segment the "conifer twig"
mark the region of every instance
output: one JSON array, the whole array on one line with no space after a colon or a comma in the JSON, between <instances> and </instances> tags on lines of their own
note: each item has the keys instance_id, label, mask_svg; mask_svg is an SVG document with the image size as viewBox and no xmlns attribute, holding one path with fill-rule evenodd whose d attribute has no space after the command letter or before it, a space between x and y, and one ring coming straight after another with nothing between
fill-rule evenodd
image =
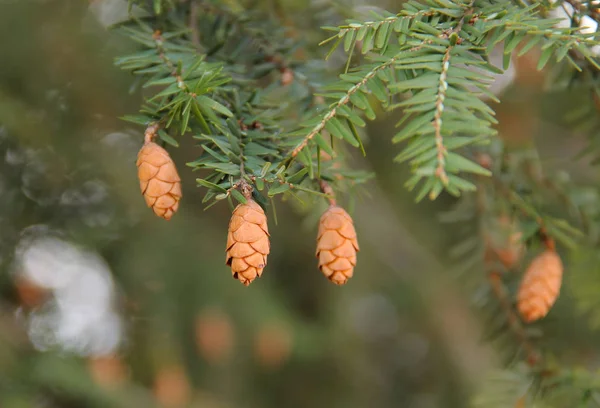
<instances>
[{"instance_id":1,"label":"conifer twig","mask_svg":"<svg viewBox=\"0 0 600 408\"><path fill-rule=\"evenodd\" d=\"M487 232L480 221L480 233L484 240L484 257L483 261L485 266L488 271L487 276L493 294L499 303L508 323L509 328L514 334L526 354L526 361L532 367L538 365L541 361L541 356L530 342L518 316L515 311L507 289L502 279L502 275L494 266L490 255L493 251L487 237ZM476 192L476 210L481 218L487 213L488 203L484 188L480 186ZM489 179L479 177L480 182L488 182Z\"/></svg>"},{"instance_id":2,"label":"conifer twig","mask_svg":"<svg viewBox=\"0 0 600 408\"><path fill-rule=\"evenodd\" d=\"M146 129L144 135L144 143L147 144L152 142L156 135L160 127L161 126L157 123L151 123Z\"/></svg>"},{"instance_id":3,"label":"conifer twig","mask_svg":"<svg viewBox=\"0 0 600 408\"><path fill-rule=\"evenodd\" d=\"M245 176L246 177L245 167L244 156L244 151L242 147L240 145L240 152L239 156L240 162L240 176L243 180Z\"/></svg>"},{"instance_id":4,"label":"conifer twig","mask_svg":"<svg viewBox=\"0 0 600 408\"><path fill-rule=\"evenodd\" d=\"M563 0L567 3L571 5L576 12L582 14L586 14L600 24L600 10L593 7L594 3L588 1L587 5L582 4L582 2L578 0ZM589 14L585 13L589 10Z\"/></svg>"},{"instance_id":5,"label":"conifer twig","mask_svg":"<svg viewBox=\"0 0 600 408\"><path fill-rule=\"evenodd\" d=\"M460 44L460 33L465 22L466 17L474 2L473 0L463 14L456 27L449 32L442 35L448 39L452 36L456 36L456 43L452 43L446 50L442 59L442 66L439 78L438 92L435 103L435 110L433 124L435 131L435 141L437 152L437 158L438 164L434 175L439 178L443 185L447 185L449 181L448 176L445 170L445 157L447 150L444 144L442 133L442 117L444 110L444 102L448 85L447 81L448 71L450 67L450 63L451 53L455 44Z\"/></svg>"},{"instance_id":6,"label":"conifer twig","mask_svg":"<svg viewBox=\"0 0 600 408\"><path fill-rule=\"evenodd\" d=\"M309 133L292 151L289 158L292 159L296 157L308 144L313 138L323 130L328 122L336 116L337 110L349 103L351 96L360 90L368 81L376 76L378 72L394 64L398 60L400 59L401 55L397 55L377 66L369 72L358 82L347 91L345 95L338 100L335 105L323 118ZM425 44L411 48L407 51L416 51L421 49Z\"/></svg>"},{"instance_id":7,"label":"conifer twig","mask_svg":"<svg viewBox=\"0 0 600 408\"><path fill-rule=\"evenodd\" d=\"M501 274L495 270L488 273L488 279L494 295L499 302L504 313L505 314L510 328L521 345L526 354L526 361L531 367L538 365L542 360L540 355L530 342L517 314L514 310L505 286L502 280Z\"/></svg>"},{"instance_id":8,"label":"conifer twig","mask_svg":"<svg viewBox=\"0 0 600 408\"><path fill-rule=\"evenodd\" d=\"M299 154L302 149L304 149L311 140L324 129L327 123L336 116L338 108L339 109L350 102L350 97L357 92L372 78L380 71L393 64L399 57L396 56L374 68L364 76L364 78L347 91L345 95L338 100L335 105L323 118L309 133L292 151L290 156L294 158Z\"/></svg>"},{"instance_id":9,"label":"conifer twig","mask_svg":"<svg viewBox=\"0 0 600 408\"><path fill-rule=\"evenodd\" d=\"M328 200L331 206L333 206L337 205L335 194L329 183L322 179L320 179L319 182L320 187L322 192L327 195Z\"/></svg>"},{"instance_id":10,"label":"conifer twig","mask_svg":"<svg viewBox=\"0 0 600 408\"><path fill-rule=\"evenodd\" d=\"M438 93L435 104L435 111L433 123L433 126L435 130L435 141L437 152L437 160L438 162L435 174L445 186L448 184L448 177L445 170L445 160L446 150L441 132L442 124L442 117L444 109L444 101L448 85L446 80L449 67L449 62L451 54L452 46L447 48L442 61L442 68L439 79Z\"/></svg>"},{"instance_id":11,"label":"conifer twig","mask_svg":"<svg viewBox=\"0 0 600 408\"><path fill-rule=\"evenodd\" d=\"M182 76L183 72L178 72L177 66L172 62L166 54L166 51L163 45L164 41L162 34L160 30L156 30L151 37L154 39L158 55L162 62L167 66L170 71L170 75L176 79L177 85L182 91L188 94L193 97L197 96L195 93L191 92L185 83Z\"/></svg>"},{"instance_id":12,"label":"conifer twig","mask_svg":"<svg viewBox=\"0 0 600 408\"><path fill-rule=\"evenodd\" d=\"M198 0L190 0L189 22L189 26L191 33L191 40L192 44L197 48L195 49L200 49L201 47L200 39L200 35L197 24L198 24L198 15L199 7Z\"/></svg>"},{"instance_id":13,"label":"conifer twig","mask_svg":"<svg viewBox=\"0 0 600 408\"><path fill-rule=\"evenodd\" d=\"M292 151L290 155L290 159L295 158L308 144L311 140L325 128L326 124L336 116L339 109L350 102L351 96L360 90L371 79L380 71L394 64L403 54L399 53L388 60L375 67L363 77L360 81L355 84L342 96L322 119ZM442 71L440 75L438 96L436 100L436 109L434 121L436 146L438 150L438 168L436 173L445 185L449 182L443 166L445 150L441 133L441 117L444 107L443 103L447 86L446 80L449 67L449 61L454 45L450 45L446 51L442 63ZM468 12L472 10L473 0L465 9L462 17L455 28L449 31L442 33L437 37L449 39L451 35L458 35L462 29ZM427 44L431 43L431 39L422 44L409 49L409 52L417 51ZM428 15L429 11L422 14L418 16ZM458 41L460 44L460 37Z\"/></svg>"},{"instance_id":14,"label":"conifer twig","mask_svg":"<svg viewBox=\"0 0 600 408\"><path fill-rule=\"evenodd\" d=\"M369 21L358 23L352 23L344 25L341 25L337 28L346 32L357 32L366 29L376 29L383 24L395 24L400 19L413 19L432 16L439 15L439 11L435 10L420 10L420 11L409 13L405 11L402 11L394 16L386 17L382 19ZM338 38L338 33L320 42L319 45L321 46Z\"/></svg>"},{"instance_id":15,"label":"conifer twig","mask_svg":"<svg viewBox=\"0 0 600 408\"><path fill-rule=\"evenodd\" d=\"M242 195L249 201L252 197L253 188L245 179L241 179L239 183L236 183L235 188L239 190Z\"/></svg>"}]
</instances>

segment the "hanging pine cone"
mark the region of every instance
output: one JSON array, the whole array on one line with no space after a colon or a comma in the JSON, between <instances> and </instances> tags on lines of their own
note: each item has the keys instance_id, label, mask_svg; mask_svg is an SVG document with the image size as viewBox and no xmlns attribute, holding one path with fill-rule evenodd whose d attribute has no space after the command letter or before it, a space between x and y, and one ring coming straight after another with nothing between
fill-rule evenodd
<instances>
[{"instance_id":1,"label":"hanging pine cone","mask_svg":"<svg viewBox=\"0 0 600 408\"><path fill-rule=\"evenodd\" d=\"M328 279L332 282L339 285L345 284L349 278L353 276L353 270L356 263L356 253L359 249L357 238L352 219L346 211L337 205L332 205L323 214L320 219L319 226L316 255L319 260L318 262L319 268Z\"/></svg>"},{"instance_id":2,"label":"hanging pine cone","mask_svg":"<svg viewBox=\"0 0 600 408\"><path fill-rule=\"evenodd\" d=\"M531 322L539 319L545 316L558 297L562 281L563 266L560 257L554 250L548 249L533 260L524 274L518 293L518 309L525 322Z\"/></svg>"},{"instance_id":3,"label":"hanging pine cone","mask_svg":"<svg viewBox=\"0 0 600 408\"><path fill-rule=\"evenodd\" d=\"M270 246L268 229L267 224L267 218L262 208L253 200L248 198L247 203L238 205L233 212L232 217L229 224L226 253L226 264L231 266L233 277L247 286L257 277L260 277L267 262L267 256L270 251Z\"/></svg>"},{"instance_id":4,"label":"hanging pine cone","mask_svg":"<svg viewBox=\"0 0 600 408\"><path fill-rule=\"evenodd\" d=\"M152 208L155 214L169 221L173 214L177 211L182 194L180 180L174 163L167 151L155 143L148 140L138 153L137 165L141 191L145 199L148 206Z\"/></svg>"}]
</instances>

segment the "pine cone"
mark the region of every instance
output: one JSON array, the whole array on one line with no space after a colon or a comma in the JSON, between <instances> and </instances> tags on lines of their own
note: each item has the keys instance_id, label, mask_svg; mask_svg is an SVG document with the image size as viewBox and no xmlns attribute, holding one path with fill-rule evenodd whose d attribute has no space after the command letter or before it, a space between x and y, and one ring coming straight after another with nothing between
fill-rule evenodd
<instances>
[{"instance_id":1,"label":"pine cone","mask_svg":"<svg viewBox=\"0 0 600 408\"><path fill-rule=\"evenodd\" d=\"M141 149L138 154L137 164L138 168L138 176L140 183L140 188L148 206L152 208L155 214L169 221L173 214L177 211L182 194L180 180L174 163L167 151L153 142L147 142Z\"/></svg>"},{"instance_id":2,"label":"pine cone","mask_svg":"<svg viewBox=\"0 0 600 408\"><path fill-rule=\"evenodd\" d=\"M267 218L262 208L252 199L248 199L247 203L238 205L233 212L229 225L227 242L226 257L226 264L231 266L233 277L247 286L257 277L260 277L267 262L267 256L270 251L270 246L268 229L267 224Z\"/></svg>"},{"instance_id":3,"label":"pine cone","mask_svg":"<svg viewBox=\"0 0 600 408\"><path fill-rule=\"evenodd\" d=\"M353 276L353 270L356 263L356 253L359 249L357 238L352 219L348 213L340 207L332 205L329 209L324 212L320 219L319 226L316 255L319 260L318 262L319 268L328 279L334 283L340 285L345 284L349 278Z\"/></svg>"},{"instance_id":4,"label":"pine cone","mask_svg":"<svg viewBox=\"0 0 600 408\"><path fill-rule=\"evenodd\" d=\"M536 257L531 263L524 275L520 286L517 298L519 311L525 322L531 322L537 320L545 316L558 297L562 281L563 266L560 258L556 252L552 250L547 250Z\"/></svg>"}]
</instances>

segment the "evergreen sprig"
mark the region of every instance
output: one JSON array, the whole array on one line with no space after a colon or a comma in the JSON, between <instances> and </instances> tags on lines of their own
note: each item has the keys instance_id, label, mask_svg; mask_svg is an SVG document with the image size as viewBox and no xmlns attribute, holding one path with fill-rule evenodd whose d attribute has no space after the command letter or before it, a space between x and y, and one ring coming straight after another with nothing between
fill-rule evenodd
<instances>
[{"instance_id":1,"label":"evergreen sprig","mask_svg":"<svg viewBox=\"0 0 600 408\"><path fill-rule=\"evenodd\" d=\"M443 216L443 221L456 225L465 237L449 251L460 275L475 288L474 304L482 313L486 322L485 339L498 345L508 369L491 376L472 404L476 407L488 407L535 403L541 406L558 407L579 403L583 406L596 406L598 377L596 373L560 366L544 350L545 340L540 326L525 324L518 315L514 302L521 277L519 273L536 254L543 250L544 241L551 240L559 244L569 272L565 283L569 288L563 290L574 294L579 308L590 316L594 325L599 321L596 311L598 281L595 276L596 250L585 249L598 240L597 228L599 195L596 189L574 184L559 172L543 168L535 150L508 151L499 143L494 143L488 153L478 154L478 160L492 170L493 176L477 178L477 195L461 197L456 208Z\"/></svg>"},{"instance_id":2,"label":"evergreen sprig","mask_svg":"<svg viewBox=\"0 0 600 408\"><path fill-rule=\"evenodd\" d=\"M598 67L590 47L598 44L594 34L580 34L576 28L555 28L557 20L542 18L538 15L539 5L520 7L508 2L456 2L431 0L423 3L408 1L399 15L377 16L376 21L352 22L337 28L337 34L322 43L334 42L329 55L342 43L350 61L357 42L369 62L341 75L338 83L324 87L326 99L335 99L329 109L300 125L308 131L291 153L293 157L302 149L324 144L322 138L317 135L324 131L353 145L363 147L355 127L364 125L361 114L372 120L376 116L373 104L376 99L386 110L403 109L403 116L398 125L403 129L391 139L395 143L406 142L405 148L395 159L400 162L409 161L413 174L406 184L410 190L423 181L416 200L428 196L434 200L444 189L455 196L475 189L475 184L462 174L490 175L488 171L457 151L469 146L485 144L495 132L492 126L496 123L493 110L481 100L481 95L497 100L488 90L496 75L508 67L512 53L520 46L520 55L540 44L542 51L537 69L542 69L553 55L557 62L566 61L578 71L581 65L568 54L576 50L591 66ZM491 65L488 60L494 48L502 45L505 58L502 68ZM301 130L292 135L303 135Z\"/></svg>"},{"instance_id":3,"label":"evergreen sprig","mask_svg":"<svg viewBox=\"0 0 600 408\"><path fill-rule=\"evenodd\" d=\"M280 193L303 201L303 196L330 197L331 191L319 191L322 180L341 190L366 180L369 174L340 167L339 157L345 152L340 140L366 153L360 130L381 111L399 111L398 132L388 137L402 148L394 160L409 163L412 174L405 186L417 190L416 199L436 198L445 191L460 198L455 209L442 217L458 226L466 238L452 247L452 256L460 261L457 267L477 285L475 302L487 319L486 338L502 346L509 369L498 376L494 386L475 401L475 406L514 406L543 391L551 402L562 401L559 391L568 390L570 401L586 403L596 398L595 376L572 376L573 370L556 369L537 347L542 339L539 328L524 325L512 304L520 276L511 272L523 269L523 265L502 259L495 244L497 234L516 249L538 251L546 242L558 243L561 251L581 248L585 241L596 249L598 241L598 190L563 180L558 172L544 174L535 151L507 152L496 139L495 112L485 100L499 102L489 86L509 68L512 58L539 49L538 70L551 65L567 85L595 90L596 103L600 99L596 33L583 33L578 22L584 16L600 19L594 4L567 0L574 10L571 28L558 28L559 19L547 18L548 11L563 4L498 0L409 0L400 11L375 13L366 21L351 20L337 27L324 27L334 34L320 43L330 47L327 56L345 53L345 67L338 79L329 78L326 70L314 68L314 55L298 59L300 45L281 24L256 11L232 10L224 6L194 2L180 4L164 0L136 1L151 17L122 25L123 31L144 49L119 59L116 64L142 77L143 86L154 91L138 115L125 118L143 125L160 123L162 141L177 146L177 138L192 136L202 150L198 158L187 165L198 172L197 184L207 190L203 201L209 206L226 199L246 200L237 190L242 179L256 187L253 197L263 204ZM585 285L590 279L588 265L598 260L596 256L582 257L580 264L589 273L573 276L574 292L583 311L593 315L598 302L593 298L600 283ZM591 103L571 115L573 120L595 133L598 110ZM499 49L504 59L499 67L489 62ZM204 12L195 15L193 4ZM188 28L187 18L197 16ZM282 92L288 86L298 92ZM594 133L591 146L598 144Z\"/></svg>"},{"instance_id":4,"label":"evergreen sprig","mask_svg":"<svg viewBox=\"0 0 600 408\"><path fill-rule=\"evenodd\" d=\"M328 196L319 190L319 179L327 180L341 187L362 182L369 176L366 172L347 172L339 165L336 153L328 146L323 146L328 160L319 152L309 155L302 155L294 165L286 161L289 151L289 143L283 136L289 110L295 106L303 110L313 105L302 96L286 104L277 103L270 98L271 86L263 87L265 78L272 72L290 71L291 75L301 79L301 74L295 73L288 54L294 52L294 44L272 44L265 33L258 30L247 17L237 16L229 11L211 7L204 18L225 28L215 37L210 37L198 44L193 43L194 32L174 21L162 21L153 28L151 19L131 21L119 27L123 32L142 46L143 50L117 59L117 65L143 78L142 87L157 91L147 99L139 115L128 115L123 119L146 126L156 122L160 125L159 136L166 143L178 147L177 135L189 134L198 141L202 151L198 159L187 164L195 170L205 170L196 182L208 190L204 200L210 206L223 199L232 197L243 203L245 199L236 189L242 179L252 182L260 192L266 187L267 198L282 193L301 199L301 195ZM265 198L257 192L254 198L266 205ZM305 88L312 89L313 85L306 79L301 82ZM240 48L240 40L248 49Z\"/></svg>"},{"instance_id":5,"label":"evergreen sprig","mask_svg":"<svg viewBox=\"0 0 600 408\"><path fill-rule=\"evenodd\" d=\"M333 149L327 137L337 138L365 151L358 128L365 126L362 116L373 120L376 116L375 101L388 111L402 109L403 115L398 125L401 129L391 140L395 143L403 143L403 148L396 158L398 162L409 162L413 175L405 184L411 190L420 185L416 200L428 197L433 200L444 190L456 196L477 188L469 174L490 176L490 172L469 158L468 147L486 144L495 133L494 110L482 100L482 96L497 100L488 90L495 77L508 67L513 52L524 53L538 45L542 50L538 66L541 70L553 56L558 63L565 61L578 71L582 63L570 55L575 53L593 67L598 67L590 47L598 45L593 34L583 34L576 28L555 28L557 20L539 17L540 5L522 6L503 1L428 1L423 3L408 1L399 14L375 14L373 20L363 22L353 21L337 28L327 27L337 33L322 43L333 42L329 55L342 43L348 55L346 70L338 82L323 86L321 97L331 102L328 108L300 123L296 131L286 132L286 127L294 124L283 111L291 105L282 105L278 115L272 115L278 108L267 107L264 115L273 119L268 130L279 136L262 141L262 147L277 154L267 157L242 155L222 148L223 144L214 143L215 137L239 138L241 128L233 130L231 118L245 110L230 93L254 92L261 87L256 81L275 70L283 72L291 69L283 55L295 48L292 44L277 46L252 25L252 18L212 7L207 16L222 27L215 38L207 38L197 45L199 33L181 28L164 34L141 22L138 29L125 27L132 39L152 49L122 58L117 64L144 75L151 75L144 85L167 86L149 100L143 112L148 116L131 118L138 122L153 120L164 122L167 129L176 124L182 134L189 130L194 133L194 121L202 133L194 137L204 141L205 155L195 162L194 168L216 168L225 176L240 177L241 173L233 163L209 163L209 159L250 160L251 176L264 178L265 174L255 171L260 164L271 163L271 177L277 176L282 183L299 169L290 167L297 157L311 179L321 175L321 149L331 156ZM489 61L492 50L503 45L504 61L502 68L493 66ZM239 37L246 46L253 44L258 51L258 58L250 56L239 46L231 47ZM368 60L349 70L355 48ZM264 91L244 100L245 104L266 100ZM264 109L255 106L246 116L261 116ZM304 80L310 95L317 88L308 80ZM160 136L173 145L174 139L163 131ZM231 53L241 57L243 63L237 63L230 58ZM311 108L312 102L303 106L303 110Z\"/></svg>"}]
</instances>

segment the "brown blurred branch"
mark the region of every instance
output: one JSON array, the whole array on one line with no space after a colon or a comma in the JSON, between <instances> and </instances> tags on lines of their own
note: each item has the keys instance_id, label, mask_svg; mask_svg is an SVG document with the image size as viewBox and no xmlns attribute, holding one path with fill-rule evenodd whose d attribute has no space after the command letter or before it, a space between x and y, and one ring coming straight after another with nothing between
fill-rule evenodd
<instances>
[{"instance_id":1,"label":"brown blurred branch","mask_svg":"<svg viewBox=\"0 0 600 408\"><path fill-rule=\"evenodd\" d=\"M176 79L178 88L193 97L196 97L196 94L189 89L182 77L183 70L178 70L177 65L167 56L166 51L163 45L165 41L160 30L156 30L153 34L152 38L154 39L156 49L158 53L160 60L167 66L170 71L170 75Z\"/></svg>"},{"instance_id":2,"label":"brown blurred branch","mask_svg":"<svg viewBox=\"0 0 600 408\"><path fill-rule=\"evenodd\" d=\"M502 274L496 270L492 264L493 260L491 256L494 252L494 249L490 247L490 240L487 232L484 228L480 228L480 234L485 243L484 258L484 264L489 272L487 278L491 287L493 295L498 301L506 318L510 329L525 352L527 362L531 367L536 366L542 361L541 355L534 347L529 340L519 317L514 309L509 293L502 279ZM486 194L486 184L493 183L494 185L500 182L493 175L491 180L488 178L480 177L476 195L476 210L481 218L487 213L488 205ZM485 157L490 163L484 163L491 167L491 158ZM499 189L500 193L505 193L504 189Z\"/></svg>"},{"instance_id":3,"label":"brown blurred branch","mask_svg":"<svg viewBox=\"0 0 600 408\"><path fill-rule=\"evenodd\" d=\"M144 140L145 144L150 143L153 141L160 127L161 126L157 123L151 123L146 129L144 135Z\"/></svg>"},{"instance_id":4,"label":"brown blurred branch","mask_svg":"<svg viewBox=\"0 0 600 408\"><path fill-rule=\"evenodd\" d=\"M518 316L514 310L507 290L502 280L501 274L493 269L488 275L488 281L489 281L494 295L499 302L506 316L510 328L519 342L526 354L526 361L531 366L535 366L542 361L541 356L530 342Z\"/></svg>"},{"instance_id":5,"label":"brown blurred branch","mask_svg":"<svg viewBox=\"0 0 600 408\"><path fill-rule=\"evenodd\" d=\"M584 4L578 0L565 0L565 2L571 5L576 12L583 15L587 15L593 19L600 24L600 10L589 6L590 2L588 4Z\"/></svg>"},{"instance_id":6,"label":"brown blurred branch","mask_svg":"<svg viewBox=\"0 0 600 408\"><path fill-rule=\"evenodd\" d=\"M325 181L321 179L319 182L320 184L321 191L328 196L328 200L331 206L335 206L337 203L336 204L335 194L333 190L329 184Z\"/></svg>"},{"instance_id":7,"label":"brown blurred branch","mask_svg":"<svg viewBox=\"0 0 600 408\"><path fill-rule=\"evenodd\" d=\"M201 48L200 38L200 34L198 28L198 20L199 4L197 0L190 0L189 22L189 26L191 33L191 42L197 50Z\"/></svg>"}]
</instances>

